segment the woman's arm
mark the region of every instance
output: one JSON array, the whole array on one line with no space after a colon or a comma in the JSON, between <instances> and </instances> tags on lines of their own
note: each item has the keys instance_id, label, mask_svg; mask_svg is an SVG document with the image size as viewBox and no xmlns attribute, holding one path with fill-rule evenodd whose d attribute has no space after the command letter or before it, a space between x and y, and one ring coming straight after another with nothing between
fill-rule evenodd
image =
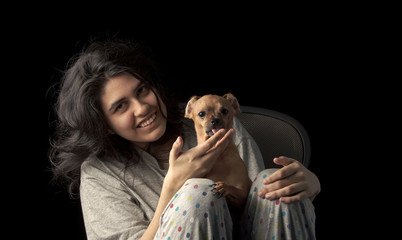
<instances>
[{"instance_id":1,"label":"woman's arm","mask_svg":"<svg viewBox=\"0 0 402 240\"><path fill-rule=\"evenodd\" d=\"M87 165L84 167L81 180L80 193L80 198L83 214L86 232L88 240L113 239L139 239L147 227L149 223L146 213L139 205L136 199L132 193L122 185L120 179L115 178L113 174L101 165Z\"/></svg>"},{"instance_id":2,"label":"woman's arm","mask_svg":"<svg viewBox=\"0 0 402 240\"><path fill-rule=\"evenodd\" d=\"M309 198L313 200L321 190L320 182L316 175L306 168L298 161L294 159L282 156L278 158L274 158L274 163L278 165L282 165L283 167L262 181L266 186L258 192L259 197L272 200L279 198L281 202L289 203L301 200L305 198Z\"/></svg>"},{"instance_id":3,"label":"woman's arm","mask_svg":"<svg viewBox=\"0 0 402 240\"><path fill-rule=\"evenodd\" d=\"M270 199L279 199L284 202L293 202L309 197L312 201L320 191L320 183L316 175L306 168L297 160L285 157L274 158L274 163L285 166L264 180L264 184L267 186L259 192L259 197ZM234 127L236 130L235 140L238 146L239 152L245 162L251 178L252 180L264 167L262 156L258 147L252 137L242 125L239 120L235 118L234 121Z\"/></svg>"},{"instance_id":4,"label":"woman's arm","mask_svg":"<svg viewBox=\"0 0 402 240\"><path fill-rule=\"evenodd\" d=\"M224 130L220 130L205 142L185 152L182 152L183 142L180 136L174 143L169 158L169 169L164 181L159 201L152 220L141 239L153 239L159 227L159 221L162 214L168 203L174 195L186 181L191 178L202 177L211 169L219 155L223 152L233 134L233 129L226 132Z\"/></svg>"},{"instance_id":5,"label":"woman's arm","mask_svg":"<svg viewBox=\"0 0 402 240\"><path fill-rule=\"evenodd\" d=\"M159 223L161 215L168 203L174 195L179 189L179 184L170 183L170 182L165 180L162 189L161 193L155 213L148 227L142 236L141 239L154 239L154 237L159 227Z\"/></svg>"}]
</instances>

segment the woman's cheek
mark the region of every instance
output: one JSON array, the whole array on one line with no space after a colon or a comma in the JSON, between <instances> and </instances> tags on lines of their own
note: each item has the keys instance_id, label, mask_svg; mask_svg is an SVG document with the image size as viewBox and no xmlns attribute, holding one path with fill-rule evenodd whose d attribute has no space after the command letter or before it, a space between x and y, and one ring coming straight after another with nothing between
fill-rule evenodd
<instances>
[{"instance_id":1,"label":"woman's cheek","mask_svg":"<svg viewBox=\"0 0 402 240\"><path fill-rule=\"evenodd\" d=\"M120 116L116 122L115 128L117 133L124 138L129 138L129 136L131 136L132 131L135 130L135 126L133 126L134 120L134 116L131 114L125 114L121 116Z\"/></svg>"}]
</instances>

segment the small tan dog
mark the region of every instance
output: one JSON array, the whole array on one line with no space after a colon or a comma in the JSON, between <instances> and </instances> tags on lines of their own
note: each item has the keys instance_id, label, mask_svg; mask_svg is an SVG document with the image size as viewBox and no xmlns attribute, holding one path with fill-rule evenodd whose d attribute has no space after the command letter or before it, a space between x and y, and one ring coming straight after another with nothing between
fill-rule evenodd
<instances>
[{"instance_id":1,"label":"small tan dog","mask_svg":"<svg viewBox=\"0 0 402 240\"><path fill-rule=\"evenodd\" d=\"M194 96L188 101L185 111L185 117L193 120L197 136L197 144L200 144L216 133L220 129L231 130L233 123L233 116L241 112L239 104L236 98L230 93L223 96L214 95ZM220 196L225 196L228 201L228 203L240 209L244 206L250 189L251 183L246 167L238 152L237 148L232 139L225 150L221 155L209 173L204 177L215 181L213 192Z\"/></svg>"}]
</instances>

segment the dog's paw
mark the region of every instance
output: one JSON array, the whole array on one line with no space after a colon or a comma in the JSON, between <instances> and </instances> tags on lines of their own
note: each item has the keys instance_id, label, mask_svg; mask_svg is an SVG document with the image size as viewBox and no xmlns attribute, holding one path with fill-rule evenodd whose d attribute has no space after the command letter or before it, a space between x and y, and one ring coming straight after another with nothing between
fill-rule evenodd
<instances>
[{"instance_id":1,"label":"dog's paw","mask_svg":"<svg viewBox=\"0 0 402 240\"><path fill-rule=\"evenodd\" d=\"M214 196L217 196L215 197L220 198L224 196L225 192L225 190L224 183L220 181L217 182L215 182L212 186L214 187L211 190Z\"/></svg>"}]
</instances>

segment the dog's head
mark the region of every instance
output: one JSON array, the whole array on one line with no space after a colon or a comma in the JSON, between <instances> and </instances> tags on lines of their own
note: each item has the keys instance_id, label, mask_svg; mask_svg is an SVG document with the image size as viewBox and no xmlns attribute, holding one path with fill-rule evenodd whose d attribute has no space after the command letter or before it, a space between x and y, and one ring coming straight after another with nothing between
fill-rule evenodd
<instances>
[{"instance_id":1,"label":"dog's head","mask_svg":"<svg viewBox=\"0 0 402 240\"><path fill-rule=\"evenodd\" d=\"M197 96L193 96L188 102L185 111L185 117L193 120L197 134L202 134L209 137L211 136L220 129L228 130L232 127L233 123L233 116L241 112L239 104L235 96L230 93L224 94L226 95L221 96L209 94L201 97Z\"/></svg>"}]
</instances>

